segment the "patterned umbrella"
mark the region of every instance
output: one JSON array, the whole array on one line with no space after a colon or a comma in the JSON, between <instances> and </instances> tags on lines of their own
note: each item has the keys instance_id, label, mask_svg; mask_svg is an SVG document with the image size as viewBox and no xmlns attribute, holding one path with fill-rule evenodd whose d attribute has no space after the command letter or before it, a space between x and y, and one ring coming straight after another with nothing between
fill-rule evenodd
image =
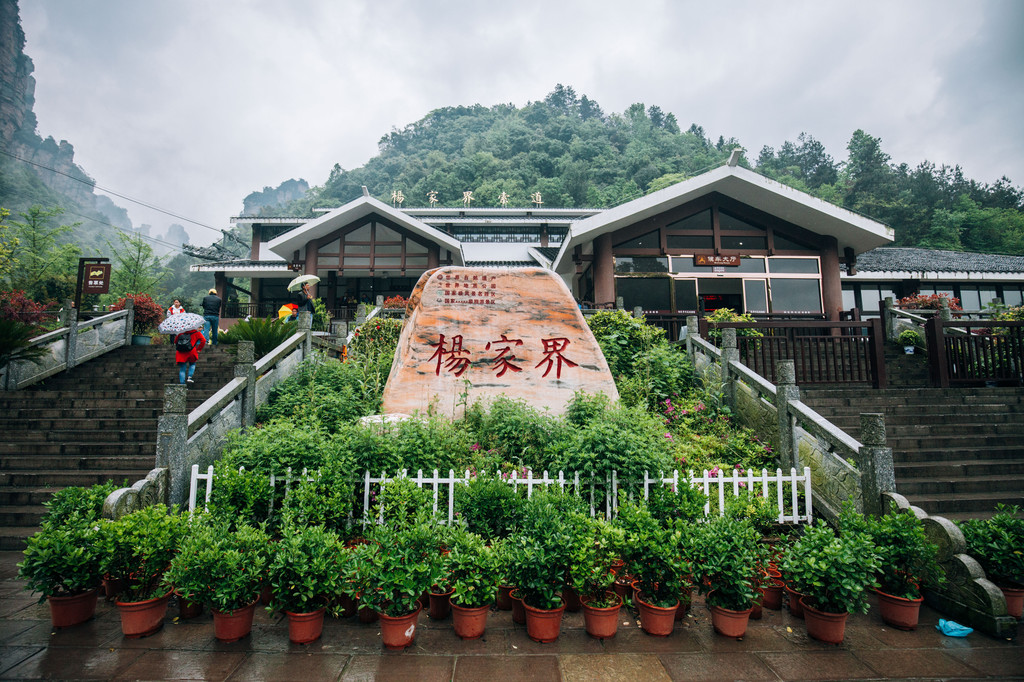
<instances>
[{"instance_id":1,"label":"patterned umbrella","mask_svg":"<svg viewBox=\"0 0 1024 682\"><path fill-rule=\"evenodd\" d=\"M185 332L200 329L204 326L205 322L204 318L200 315L193 313L181 313L169 316L158 326L158 331L163 334L167 334L176 335Z\"/></svg>"},{"instance_id":2,"label":"patterned umbrella","mask_svg":"<svg viewBox=\"0 0 1024 682\"><path fill-rule=\"evenodd\" d=\"M321 280L317 275L307 275L309 274L299 276L291 280L287 286L287 291L296 292L306 283L317 283Z\"/></svg>"}]
</instances>

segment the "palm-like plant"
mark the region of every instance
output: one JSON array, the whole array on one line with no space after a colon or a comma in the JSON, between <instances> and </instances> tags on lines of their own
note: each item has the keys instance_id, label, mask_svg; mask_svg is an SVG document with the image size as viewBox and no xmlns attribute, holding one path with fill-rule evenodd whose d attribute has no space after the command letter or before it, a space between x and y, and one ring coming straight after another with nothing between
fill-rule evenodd
<instances>
[{"instance_id":1,"label":"palm-like plant","mask_svg":"<svg viewBox=\"0 0 1024 682\"><path fill-rule=\"evenodd\" d=\"M32 339L38 334L36 326L9 319L0 319L0 370L13 361L24 360L39 364L39 359L47 354L48 350L42 346L32 346Z\"/></svg>"},{"instance_id":2,"label":"palm-like plant","mask_svg":"<svg viewBox=\"0 0 1024 682\"><path fill-rule=\"evenodd\" d=\"M253 318L247 321L239 321L228 330L219 333L218 338L219 343L226 344L236 344L242 340L252 341L254 345L254 359L259 359L266 355L290 337L296 332L297 326L296 322L286 322L279 319Z\"/></svg>"}]
</instances>

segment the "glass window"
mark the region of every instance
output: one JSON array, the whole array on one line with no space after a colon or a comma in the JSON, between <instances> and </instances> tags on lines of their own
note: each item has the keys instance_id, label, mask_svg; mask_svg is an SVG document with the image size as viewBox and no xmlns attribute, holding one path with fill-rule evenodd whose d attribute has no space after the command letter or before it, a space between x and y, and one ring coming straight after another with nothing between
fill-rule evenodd
<instances>
[{"instance_id":1,"label":"glass window","mask_svg":"<svg viewBox=\"0 0 1024 682\"><path fill-rule=\"evenodd\" d=\"M378 269L385 268L400 268L403 260L399 257L374 257L374 267Z\"/></svg>"},{"instance_id":2,"label":"glass window","mask_svg":"<svg viewBox=\"0 0 1024 682\"><path fill-rule=\"evenodd\" d=\"M339 262L339 258L335 255L329 256L325 256L321 254L318 254L318 260L317 258L318 267L337 267Z\"/></svg>"},{"instance_id":3,"label":"glass window","mask_svg":"<svg viewBox=\"0 0 1024 682\"><path fill-rule=\"evenodd\" d=\"M1003 289L1003 301L1005 305L1012 307L1020 306L1024 300L1021 289L1018 287L1005 286Z\"/></svg>"},{"instance_id":4,"label":"glass window","mask_svg":"<svg viewBox=\"0 0 1024 682\"><path fill-rule=\"evenodd\" d=\"M708 231L712 230L712 221L711 210L707 209L687 218L672 223L667 225L665 229L676 231Z\"/></svg>"},{"instance_id":5,"label":"glass window","mask_svg":"<svg viewBox=\"0 0 1024 682\"><path fill-rule=\"evenodd\" d=\"M763 251L767 250L767 237L751 236L721 235L721 248L724 250L735 250L748 251L759 250Z\"/></svg>"},{"instance_id":6,"label":"glass window","mask_svg":"<svg viewBox=\"0 0 1024 682\"><path fill-rule=\"evenodd\" d=\"M799 274L815 274L819 272L818 264L818 260L814 258L769 258L769 268L772 273Z\"/></svg>"},{"instance_id":7,"label":"glass window","mask_svg":"<svg viewBox=\"0 0 1024 682\"><path fill-rule=\"evenodd\" d=\"M346 244L345 251L345 255L354 254L369 254L371 248L369 244Z\"/></svg>"},{"instance_id":8,"label":"glass window","mask_svg":"<svg viewBox=\"0 0 1024 682\"><path fill-rule=\"evenodd\" d=\"M719 211L719 225L721 230L735 230L756 231L765 232L764 228L752 224L746 221L731 215L723 211Z\"/></svg>"},{"instance_id":9,"label":"glass window","mask_svg":"<svg viewBox=\"0 0 1024 682\"><path fill-rule=\"evenodd\" d=\"M673 257L672 262L673 272L684 273L708 273L713 271L712 266L701 266L695 265L693 256L684 256L682 257Z\"/></svg>"},{"instance_id":10,"label":"glass window","mask_svg":"<svg viewBox=\"0 0 1024 682\"><path fill-rule=\"evenodd\" d=\"M355 258L346 256L344 263L344 268L369 268L369 258Z\"/></svg>"},{"instance_id":11,"label":"glass window","mask_svg":"<svg viewBox=\"0 0 1024 682\"><path fill-rule=\"evenodd\" d=\"M331 253L335 254L338 253L340 246L340 240L336 239L329 243L320 247L318 251L321 253Z\"/></svg>"},{"instance_id":12,"label":"glass window","mask_svg":"<svg viewBox=\"0 0 1024 682\"><path fill-rule=\"evenodd\" d=\"M983 308L993 301L998 296L994 287L980 287L979 290L981 307Z\"/></svg>"},{"instance_id":13,"label":"glass window","mask_svg":"<svg viewBox=\"0 0 1024 682\"><path fill-rule=\"evenodd\" d=\"M350 232L345 237L345 242L367 242L371 241L371 233L370 224L361 226Z\"/></svg>"},{"instance_id":14,"label":"glass window","mask_svg":"<svg viewBox=\"0 0 1024 682\"><path fill-rule=\"evenodd\" d=\"M767 301L766 284L765 280L751 279L744 280L745 304L746 312L757 313L768 313L768 308Z\"/></svg>"},{"instance_id":15,"label":"glass window","mask_svg":"<svg viewBox=\"0 0 1024 682\"><path fill-rule=\"evenodd\" d=\"M842 290L842 298L844 311L857 307L856 300L856 293L854 289L844 286Z\"/></svg>"},{"instance_id":16,"label":"glass window","mask_svg":"<svg viewBox=\"0 0 1024 682\"><path fill-rule=\"evenodd\" d=\"M738 267L732 267L728 268L727 272L750 273L762 273L766 272L765 267L765 262L763 258L742 258Z\"/></svg>"},{"instance_id":17,"label":"glass window","mask_svg":"<svg viewBox=\"0 0 1024 682\"><path fill-rule=\"evenodd\" d=\"M639 237L615 244L615 248L628 249L660 249L660 239L658 230L655 230Z\"/></svg>"},{"instance_id":18,"label":"glass window","mask_svg":"<svg viewBox=\"0 0 1024 682\"><path fill-rule=\"evenodd\" d=\"M644 310L670 310L669 287L671 280L667 278L616 278L616 295L623 298L626 310L631 310L638 305Z\"/></svg>"},{"instance_id":19,"label":"glass window","mask_svg":"<svg viewBox=\"0 0 1024 682\"><path fill-rule=\"evenodd\" d=\"M627 257L617 256L615 259L615 272L620 274L662 272L668 272L668 258L664 257Z\"/></svg>"},{"instance_id":20,"label":"glass window","mask_svg":"<svg viewBox=\"0 0 1024 682\"><path fill-rule=\"evenodd\" d=\"M861 309L864 311L870 311L872 312L881 310L883 297L880 294L878 285L861 285ZM845 290L844 292L844 306L845 304Z\"/></svg>"},{"instance_id":21,"label":"glass window","mask_svg":"<svg viewBox=\"0 0 1024 682\"><path fill-rule=\"evenodd\" d=\"M380 223L376 223L375 241L399 241L402 239L402 235L388 226Z\"/></svg>"},{"instance_id":22,"label":"glass window","mask_svg":"<svg viewBox=\"0 0 1024 682\"><path fill-rule=\"evenodd\" d=\"M818 251L814 247L801 241L782 235L777 230L774 234L774 246L776 250L805 251Z\"/></svg>"},{"instance_id":23,"label":"glass window","mask_svg":"<svg viewBox=\"0 0 1024 682\"><path fill-rule=\"evenodd\" d=\"M399 243L395 245L375 245L375 254L400 254L402 251L402 247Z\"/></svg>"},{"instance_id":24,"label":"glass window","mask_svg":"<svg viewBox=\"0 0 1024 682\"><path fill-rule=\"evenodd\" d=\"M670 234L666 236L668 250L676 252L681 251L704 250L710 250L714 248L713 235L674 235Z\"/></svg>"},{"instance_id":25,"label":"glass window","mask_svg":"<svg viewBox=\"0 0 1024 682\"><path fill-rule=\"evenodd\" d=\"M812 313L819 314L822 310L819 279L795 279L773 278L770 281L772 312L777 313Z\"/></svg>"},{"instance_id":26,"label":"glass window","mask_svg":"<svg viewBox=\"0 0 1024 682\"><path fill-rule=\"evenodd\" d=\"M428 252L427 246L421 244L410 239L406 241L406 247L407 253L422 253L424 254Z\"/></svg>"},{"instance_id":27,"label":"glass window","mask_svg":"<svg viewBox=\"0 0 1024 682\"><path fill-rule=\"evenodd\" d=\"M692 312L696 313L698 310L698 304L696 286L696 280L675 280L675 293L676 299L675 303L676 307L676 312Z\"/></svg>"},{"instance_id":28,"label":"glass window","mask_svg":"<svg viewBox=\"0 0 1024 682\"><path fill-rule=\"evenodd\" d=\"M961 306L964 310L973 311L981 310L981 305L978 287L961 286Z\"/></svg>"},{"instance_id":29,"label":"glass window","mask_svg":"<svg viewBox=\"0 0 1024 682\"><path fill-rule=\"evenodd\" d=\"M428 261L426 256L406 256L406 267L410 268L427 267Z\"/></svg>"}]
</instances>

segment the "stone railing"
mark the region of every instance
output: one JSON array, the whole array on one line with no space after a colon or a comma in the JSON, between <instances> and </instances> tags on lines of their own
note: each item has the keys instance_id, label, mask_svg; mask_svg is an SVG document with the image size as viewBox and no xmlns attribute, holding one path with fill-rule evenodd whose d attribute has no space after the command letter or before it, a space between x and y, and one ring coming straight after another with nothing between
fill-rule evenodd
<instances>
[{"instance_id":1,"label":"stone railing","mask_svg":"<svg viewBox=\"0 0 1024 682\"><path fill-rule=\"evenodd\" d=\"M0 390L15 390L23 388L113 350L131 344L134 315L132 299L127 299L125 309L94 318L85 322L79 322L77 309L73 308L70 301L65 301L62 328L41 335L32 339L31 347L45 347L47 352L34 360L14 360L0 371Z\"/></svg>"},{"instance_id":2,"label":"stone railing","mask_svg":"<svg viewBox=\"0 0 1024 682\"><path fill-rule=\"evenodd\" d=\"M141 506L158 502L181 505L186 502L191 466L197 464L204 468L219 458L229 432L254 425L256 408L267 402L271 390L277 383L293 374L304 360L312 355L311 314L305 312L299 315L299 331L257 362L253 361L254 355L253 342L239 341L233 379L189 414L186 407L187 385L169 384L165 386L163 414L159 417L156 460L157 468L145 479L128 488L119 489L108 496L105 507L110 509L111 515L127 513ZM147 480L155 476L166 476L166 482L156 490L160 497L139 494Z\"/></svg>"}]
</instances>

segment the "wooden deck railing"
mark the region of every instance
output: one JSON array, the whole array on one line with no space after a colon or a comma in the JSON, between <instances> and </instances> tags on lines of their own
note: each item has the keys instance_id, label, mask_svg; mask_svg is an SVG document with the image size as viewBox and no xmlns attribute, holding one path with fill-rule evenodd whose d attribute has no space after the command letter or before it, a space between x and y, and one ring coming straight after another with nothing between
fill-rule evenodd
<instances>
[{"instance_id":1,"label":"wooden deck railing","mask_svg":"<svg viewBox=\"0 0 1024 682\"><path fill-rule=\"evenodd\" d=\"M975 385L991 382L1007 385L1018 386L1024 384L1024 322L944 320L936 316L928 320L925 327L929 358L929 367L933 384L940 387Z\"/></svg>"}]
</instances>

